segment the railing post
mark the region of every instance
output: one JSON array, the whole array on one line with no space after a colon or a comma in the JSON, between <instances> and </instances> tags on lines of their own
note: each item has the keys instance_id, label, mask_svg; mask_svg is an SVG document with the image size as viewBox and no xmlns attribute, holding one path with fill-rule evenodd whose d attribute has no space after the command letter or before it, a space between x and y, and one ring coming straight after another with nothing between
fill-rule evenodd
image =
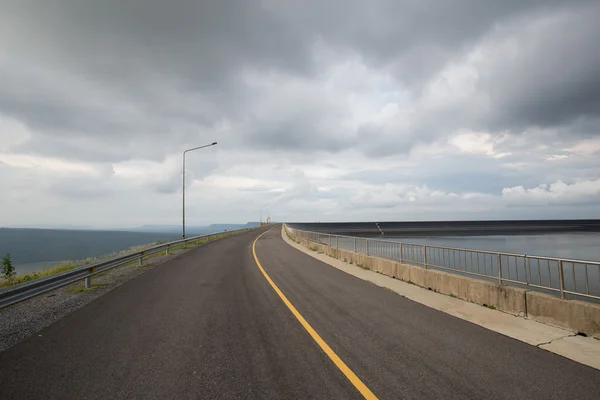
<instances>
[{"instance_id":1,"label":"railing post","mask_svg":"<svg viewBox=\"0 0 600 400\"><path fill-rule=\"evenodd\" d=\"M401 241L399 244L400 250L400 254L399 259L400 257L400 263L404 262L403 261L403 246Z\"/></svg>"},{"instance_id":2,"label":"railing post","mask_svg":"<svg viewBox=\"0 0 600 400\"><path fill-rule=\"evenodd\" d=\"M332 245L332 237L330 233L329 235L329 247L333 246Z\"/></svg>"},{"instance_id":3,"label":"railing post","mask_svg":"<svg viewBox=\"0 0 600 400\"><path fill-rule=\"evenodd\" d=\"M336 249L339 249L339 236L336 235Z\"/></svg>"},{"instance_id":4,"label":"railing post","mask_svg":"<svg viewBox=\"0 0 600 400\"><path fill-rule=\"evenodd\" d=\"M353 252L356 253L356 237L354 237L353 242L354 242L353 247Z\"/></svg>"},{"instance_id":5,"label":"railing post","mask_svg":"<svg viewBox=\"0 0 600 400\"><path fill-rule=\"evenodd\" d=\"M563 264L562 260L559 260L558 263L559 271L559 276L560 294L561 298L564 298L565 297L564 292L564 281Z\"/></svg>"},{"instance_id":6,"label":"railing post","mask_svg":"<svg viewBox=\"0 0 600 400\"><path fill-rule=\"evenodd\" d=\"M366 240L366 254L368 257L369 253L369 241L368 239L364 239Z\"/></svg>"},{"instance_id":7,"label":"railing post","mask_svg":"<svg viewBox=\"0 0 600 400\"><path fill-rule=\"evenodd\" d=\"M142 266L143 256L144 253L142 251L140 258L138 260L138 266Z\"/></svg>"},{"instance_id":8,"label":"railing post","mask_svg":"<svg viewBox=\"0 0 600 400\"><path fill-rule=\"evenodd\" d=\"M424 269L427 269L427 246L425 245L423 245L423 249L424 259L423 263L424 265Z\"/></svg>"},{"instance_id":9,"label":"railing post","mask_svg":"<svg viewBox=\"0 0 600 400\"><path fill-rule=\"evenodd\" d=\"M169 253L170 245L167 245L166 250L166 251L165 255L169 255Z\"/></svg>"},{"instance_id":10,"label":"railing post","mask_svg":"<svg viewBox=\"0 0 600 400\"><path fill-rule=\"evenodd\" d=\"M502 285L502 269L501 258L501 254L498 253L497 255L498 273L498 281L499 285ZM485 262L485 257L484 259ZM485 256L485 254L483 255Z\"/></svg>"}]
</instances>

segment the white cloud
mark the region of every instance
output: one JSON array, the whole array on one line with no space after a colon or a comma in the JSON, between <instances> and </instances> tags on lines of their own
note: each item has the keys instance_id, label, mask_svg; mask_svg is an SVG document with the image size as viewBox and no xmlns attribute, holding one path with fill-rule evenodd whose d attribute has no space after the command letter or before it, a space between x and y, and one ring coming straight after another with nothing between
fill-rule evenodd
<instances>
[{"instance_id":1,"label":"white cloud","mask_svg":"<svg viewBox=\"0 0 600 400\"><path fill-rule=\"evenodd\" d=\"M569 184L562 181L555 182L549 185L543 184L536 187L527 189L522 186L519 186L503 189L502 194L503 199L509 202L515 202L519 204L536 203L561 203L574 204L591 201L596 202L600 202L600 179L589 181L579 181Z\"/></svg>"},{"instance_id":2,"label":"white cloud","mask_svg":"<svg viewBox=\"0 0 600 400\"><path fill-rule=\"evenodd\" d=\"M473 154L481 154L490 156L494 158L501 158L512 154L509 152L504 152L500 153L495 150L496 145L503 142L506 138L504 135L500 136L494 136L488 133L468 132L461 133L451 138L449 142L463 152Z\"/></svg>"},{"instance_id":3,"label":"white cloud","mask_svg":"<svg viewBox=\"0 0 600 400\"><path fill-rule=\"evenodd\" d=\"M93 164L82 162L76 162L53 157L36 156L27 154L7 153L0 153L0 162L4 163L12 167L23 168L31 168L43 173L76 173L100 176L108 174L112 174L112 168L108 165Z\"/></svg>"},{"instance_id":4,"label":"white cloud","mask_svg":"<svg viewBox=\"0 0 600 400\"><path fill-rule=\"evenodd\" d=\"M591 139L584 140L578 143L574 146L570 148L566 149L566 151L578 154L589 155L595 154L600 152L600 138L595 138Z\"/></svg>"},{"instance_id":5,"label":"white cloud","mask_svg":"<svg viewBox=\"0 0 600 400\"><path fill-rule=\"evenodd\" d=\"M553 154L553 155L548 156L545 158L549 161L556 161L561 160L569 157L566 155Z\"/></svg>"}]
</instances>

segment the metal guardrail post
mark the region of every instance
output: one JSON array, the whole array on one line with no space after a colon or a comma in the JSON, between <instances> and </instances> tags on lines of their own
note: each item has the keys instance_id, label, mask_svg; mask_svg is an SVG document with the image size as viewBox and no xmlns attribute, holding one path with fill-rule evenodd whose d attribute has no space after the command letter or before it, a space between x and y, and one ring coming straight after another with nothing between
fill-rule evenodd
<instances>
[{"instance_id":1,"label":"metal guardrail post","mask_svg":"<svg viewBox=\"0 0 600 400\"><path fill-rule=\"evenodd\" d=\"M332 245L332 237L330 233L329 238L329 247L333 246Z\"/></svg>"},{"instance_id":2,"label":"metal guardrail post","mask_svg":"<svg viewBox=\"0 0 600 400\"><path fill-rule=\"evenodd\" d=\"M84 281L85 289L91 289L92 287L92 277L86 277ZM90 272L95 272L96 270L95 266L90 269Z\"/></svg>"},{"instance_id":3,"label":"metal guardrail post","mask_svg":"<svg viewBox=\"0 0 600 400\"><path fill-rule=\"evenodd\" d=\"M427 269L427 246L425 245L423 245L423 249L424 259L423 263L424 265L424 269Z\"/></svg>"},{"instance_id":4,"label":"metal guardrail post","mask_svg":"<svg viewBox=\"0 0 600 400\"><path fill-rule=\"evenodd\" d=\"M501 254L498 253L497 255L498 273L498 281L499 285L502 285L502 267L501 258Z\"/></svg>"},{"instance_id":5,"label":"metal guardrail post","mask_svg":"<svg viewBox=\"0 0 600 400\"><path fill-rule=\"evenodd\" d=\"M353 252L356 253L356 237L354 237L353 243L354 241L353 248Z\"/></svg>"},{"instance_id":6,"label":"metal guardrail post","mask_svg":"<svg viewBox=\"0 0 600 400\"><path fill-rule=\"evenodd\" d=\"M165 255L169 255L169 253L170 245L167 245Z\"/></svg>"},{"instance_id":7,"label":"metal guardrail post","mask_svg":"<svg viewBox=\"0 0 600 400\"><path fill-rule=\"evenodd\" d=\"M369 241L370 240L366 239L366 255L369 255Z\"/></svg>"},{"instance_id":8,"label":"metal guardrail post","mask_svg":"<svg viewBox=\"0 0 600 400\"><path fill-rule=\"evenodd\" d=\"M559 276L560 294L561 298L565 298L564 291L564 281L563 264L562 260L559 260L558 263L559 272Z\"/></svg>"},{"instance_id":9,"label":"metal guardrail post","mask_svg":"<svg viewBox=\"0 0 600 400\"><path fill-rule=\"evenodd\" d=\"M339 236L336 235L336 249L339 249Z\"/></svg>"}]
</instances>

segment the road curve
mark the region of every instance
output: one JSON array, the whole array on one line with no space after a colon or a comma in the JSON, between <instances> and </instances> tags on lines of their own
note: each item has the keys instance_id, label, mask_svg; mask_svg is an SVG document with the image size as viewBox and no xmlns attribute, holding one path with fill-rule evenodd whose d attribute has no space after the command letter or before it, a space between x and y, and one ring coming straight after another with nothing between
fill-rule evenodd
<instances>
[{"instance_id":1,"label":"road curve","mask_svg":"<svg viewBox=\"0 0 600 400\"><path fill-rule=\"evenodd\" d=\"M361 394L304 328L268 282L253 258L252 243L266 227L195 248L123 285L0 354L0 398L4 399L195 399L199 398L252 399L361 399ZM426 307L330 267L282 242L278 225L256 242L255 252L265 272L305 320L358 378L380 399L503 399L597 399L600 392L600 372Z\"/></svg>"}]
</instances>

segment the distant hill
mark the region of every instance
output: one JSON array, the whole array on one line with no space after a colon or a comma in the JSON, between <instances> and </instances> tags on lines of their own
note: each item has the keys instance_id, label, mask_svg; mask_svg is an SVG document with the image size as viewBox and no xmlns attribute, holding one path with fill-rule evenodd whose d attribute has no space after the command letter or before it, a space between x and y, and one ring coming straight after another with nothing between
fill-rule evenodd
<instances>
[{"instance_id":1,"label":"distant hill","mask_svg":"<svg viewBox=\"0 0 600 400\"><path fill-rule=\"evenodd\" d=\"M208 231L215 232L227 230L232 230L255 227L259 225L259 223L257 222L249 222L245 224L212 224L207 227L206 227Z\"/></svg>"},{"instance_id":2,"label":"distant hill","mask_svg":"<svg viewBox=\"0 0 600 400\"><path fill-rule=\"evenodd\" d=\"M206 226L186 226L186 235L195 233L199 234L217 232L227 230L232 230L253 227L258 226L259 222L249 222L245 224L213 224ZM128 229L123 229L123 230L135 232L145 232L168 233L177 233L181 232L181 225L143 225L139 227Z\"/></svg>"}]
</instances>

